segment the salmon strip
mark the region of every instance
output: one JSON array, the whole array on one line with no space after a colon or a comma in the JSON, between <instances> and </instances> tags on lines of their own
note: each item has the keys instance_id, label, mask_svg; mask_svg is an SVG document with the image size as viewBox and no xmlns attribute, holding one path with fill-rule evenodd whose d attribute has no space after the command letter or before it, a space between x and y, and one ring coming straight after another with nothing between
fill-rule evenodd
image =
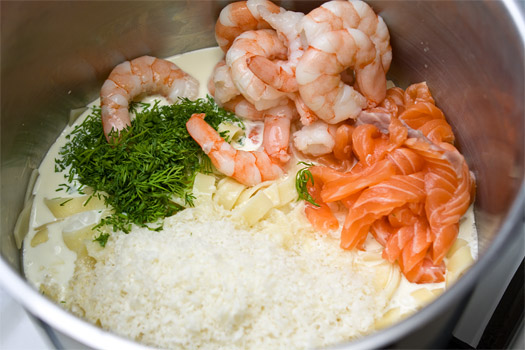
<instances>
[{"instance_id":1,"label":"salmon strip","mask_svg":"<svg viewBox=\"0 0 525 350\"><path fill-rule=\"evenodd\" d=\"M439 264L443 259L453 244L459 231L459 220L467 210L470 204L470 198L471 182L468 167L464 162L462 177L458 179L458 183L456 188L446 194L443 193L443 185L444 180L431 172L425 177L427 197L426 202L426 206L427 214L434 239L432 246L432 259L435 264Z\"/></svg>"},{"instance_id":2,"label":"salmon strip","mask_svg":"<svg viewBox=\"0 0 525 350\"><path fill-rule=\"evenodd\" d=\"M345 124L341 124L336 130L336 134L334 139L335 143L334 147L333 152L335 158L342 161L345 160L349 160L353 159L352 144L352 134L356 127Z\"/></svg>"},{"instance_id":3,"label":"salmon strip","mask_svg":"<svg viewBox=\"0 0 525 350\"><path fill-rule=\"evenodd\" d=\"M410 202L419 202L425 199L424 182L424 173L417 173L409 175L394 175L389 179L371 187L363 191L359 198L350 210L345 220L341 235L341 247L345 249L352 249L357 246L361 246L365 239L372 224L378 219L389 214L393 209Z\"/></svg>"},{"instance_id":4,"label":"salmon strip","mask_svg":"<svg viewBox=\"0 0 525 350\"><path fill-rule=\"evenodd\" d=\"M374 222L370 227L370 231L378 243L385 247L390 236L394 233L396 229L390 224L386 217L382 217Z\"/></svg>"},{"instance_id":5,"label":"salmon strip","mask_svg":"<svg viewBox=\"0 0 525 350\"><path fill-rule=\"evenodd\" d=\"M469 169L462 155L452 145L445 143L429 146L426 142L419 140L408 140L407 144L416 152L425 158L427 170L425 177L425 190L427 194L425 205L426 216L430 225L434 241L432 245L432 260L435 265L440 263L456 239L459 228L459 221L466 211L471 201L472 182Z\"/></svg>"},{"instance_id":6,"label":"salmon strip","mask_svg":"<svg viewBox=\"0 0 525 350\"><path fill-rule=\"evenodd\" d=\"M369 124L364 124L356 127L356 128L352 134L352 143L355 156L364 167L372 164L381 158L381 156L385 154L388 148L389 142L388 136L380 132L380 131L376 126Z\"/></svg>"},{"instance_id":7,"label":"salmon strip","mask_svg":"<svg viewBox=\"0 0 525 350\"><path fill-rule=\"evenodd\" d=\"M398 117L411 128L421 131L425 136L435 143L446 142L452 143L454 140L454 135L451 127L446 120L443 112L432 103L428 102L419 102L409 107Z\"/></svg>"},{"instance_id":8,"label":"salmon strip","mask_svg":"<svg viewBox=\"0 0 525 350\"><path fill-rule=\"evenodd\" d=\"M313 177L315 181L320 181L321 183L325 183L339 179L344 177L348 174L326 166L313 166L309 168L309 170Z\"/></svg>"},{"instance_id":9,"label":"salmon strip","mask_svg":"<svg viewBox=\"0 0 525 350\"><path fill-rule=\"evenodd\" d=\"M389 159L395 164L397 173L402 175L406 175L421 171L424 165L424 158L415 152L406 147L402 147L396 149L392 152L387 155L388 159Z\"/></svg>"},{"instance_id":10,"label":"salmon strip","mask_svg":"<svg viewBox=\"0 0 525 350\"><path fill-rule=\"evenodd\" d=\"M398 229L392 234L389 236L382 254L383 258L393 263L398 259L407 243L412 240L414 233L414 225L408 225L410 226L405 226Z\"/></svg>"},{"instance_id":11,"label":"salmon strip","mask_svg":"<svg viewBox=\"0 0 525 350\"><path fill-rule=\"evenodd\" d=\"M434 264L430 258L426 257L414 267L410 271L405 271L402 264L402 258L400 262L400 266L405 276L409 282L422 284L423 283L434 283L443 282L445 279L446 265L445 267L444 261L438 264Z\"/></svg>"},{"instance_id":12,"label":"salmon strip","mask_svg":"<svg viewBox=\"0 0 525 350\"><path fill-rule=\"evenodd\" d=\"M386 159L378 162L366 168L362 172L345 174L337 179L326 182L321 192L321 197L324 202L328 203L340 200L368 187L379 183L390 178L391 176L395 174L395 168L391 160Z\"/></svg>"},{"instance_id":13,"label":"salmon strip","mask_svg":"<svg viewBox=\"0 0 525 350\"><path fill-rule=\"evenodd\" d=\"M413 84L408 87L405 91L404 96L404 100L405 108L407 108L414 104L421 102L429 102L435 105L435 102L433 98L426 82L420 82L422 83Z\"/></svg>"},{"instance_id":14,"label":"salmon strip","mask_svg":"<svg viewBox=\"0 0 525 350\"><path fill-rule=\"evenodd\" d=\"M406 205L396 208L387 216L388 221L393 228L399 228L404 226L411 225L415 224L418 218L418 215L414 213L407 203Z\"/></svg>"},{"instance_id":15,"label":"salmon strip","mask_svg":"<svg viewBox=\"0 0 525 350\"><path fill-rule=\"evenodd\" d=\"M310 182L308 184L308 192L319 206L316 206L309 202L305 202L305 213L308 220L316 230L321 232L326 233L332 230L336 230L339 226L339 223L327 204L322 201L320 194L322 182L314 179L314 183Z\"/></svg>"},{"instance_id":16,"label":"salmon strip","mask_svg":"<svg viewBox=\"0 0 525 350\"><path fill-rule=\"evenodd\" d=\"M404 111L405 107L404 97L405 93L401 88L398 87L388 88L385 99L380 103L379 107L383 109L393 116L397 116Z\"/></svg>"},{"instance_id":17,"label":"salmon strip","mask_svg":"<svg viewBox=\"0 0 525 350\"><path fill-rule=\"evenodd\" d=\"M403 248L402 257L404 272L408 272L420 263L425 257L432 243L432 234L427 221L425 217L420 217L412 227L413 231L412 237Z\"/></svg>"}]
</instances>

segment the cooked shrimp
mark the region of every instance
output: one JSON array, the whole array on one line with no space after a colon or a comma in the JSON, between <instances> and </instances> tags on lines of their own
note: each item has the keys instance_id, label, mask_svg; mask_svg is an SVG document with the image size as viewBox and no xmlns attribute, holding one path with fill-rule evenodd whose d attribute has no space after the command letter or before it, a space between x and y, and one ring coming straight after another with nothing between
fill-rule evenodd
<instances>
[{"instance_id":1,"label":"cooked shrimp","mask_svg":"<svg viewBox=\"0 0 525 350\"><path fill-rule=\"evenodd\" d=\"M198 94L199 84L197 80L186 73L173 63L169 61L149 56L143 56L133 60L124 62L118 65L113 69L108 78L104 83L101 90L101 112L103 128L106 139L110 141L110 134L112 130L117 132L126 128L131 125L128 109L130 100L142 94L151 94L158 93L164 96L171 102L175 102L179 97L196 98Z\"/></svg>"},{"instance_id":2,"label":"cooked shrimp","mask_svg":"<svg viewBox=\"0 0 525 350\"><path fill-rule=\"evenodd\" d=\"M370 37L376 48L380 56L381 65L386 73L389 69L392 57L392 50L390 44L390 37L388 29L382 18L376 14L370 6L363 1L355 0L347 1L330 1L313 10L304 17L299 24L299 30L301 31L304 42L303 45L307 45L320 35L330 31L340 30L346 28L351 28L360 30Z\"/></svg>"},{"instance_id":3,"label":"cooked shrimp","mask_svg":"<svg viewBox=\"0 0 525 350\"><path fill-rule=\"evenodd\" d=\"M220 104L223 108L234 113L239 117L250 120L264 120L265 111L261 111L257 110L253 104L249 102L241 95L240 95L224 103Z\"/></svg>"},{"instance_id":4,"label":"cooked shrimp","mask_svg":"<svg viewBox=\"0 0 525 350\"><path fill-rule=\"evenodd\" d=\"M361 69L374 62L376 54L374 45L363 32L353 29L345 29L321 34L312 42L300 60L296 70L296 76L301 96L307 106L321 119L329 123L334 124L350 118L355 119L358 115L367 105L367 99L352 87L342 82L340 73L350 67Z\"/></svg>"},{"instance_id":5,"label":"cooked shrimp","mask_svg":"<svg viewBox=\"0 0 525 350\"><path fill-rule=\"evenodd\" d=\"M264 122L263 145L265 151L275 162L286 163L290 158L288 151L291 121L295 115L296 111L291 102L286 105L275 107L264 112Z\"/></svg>"},{"instance_id":6,"label":"cooked shrimp","mask_svg":"<svg viewBox=\"0 0 525 350\"><path fill-rule=\"evenodd\" d=\"M279 37L285 44L288 49L286 60L271 61L268 57L260 56L254 56L250 58L248 65L255 75L260 78L264 82L281 91L290 92L294 92L298 90L297 83L295 77L295 71L298 61L304 52L300 37L300 34L297 28L300 21L305 15L302 13L290 11L285 11L278 13L272 13L264 7L260 7L260 12L263 18L276 30Z\"/></svg>"},{"instance_id":7,"label":"cooked shrimp","mask_svg":"<svg viewBox=\"0 0 525 350\"><path fill-rule=\"evenodd\" d=\"M298 150L307 155L318 156L330 153L333 151L335 145L336 127L319 120L309 125L304 126L293 134L294 144Z\"/></svg>"},{"instance_id":8,"label":"cooked shrimp","mask_svg":"<svg viewBox=\"0 0 525 350\"><path fill-rule=\"evenodd\" d=\"M255 1L251 1L250 5L245 1L240 1L231 3L224 7L220 14L215 27L215 32L216 40L221 49L226 53L237 36L248 30L267 29L271 28L269 24L261 17L257 9L258 6L262 6L270 12L279 12L281 9L270 1L266 0L259 0Z\"/></svg>"},{"instance_id":9,"label":"cooked shrimp","mask_svg":"<svg viewBox=\"0 0 525 350\"><path fill-rule=\"evenodd\" d=\"M215 100L217 104L221 105L231 100L240 94L239 90L236 87L232 79L230 69L226 64L225 60L220 60L214 68L214 69L208 83L208 88L209 92L213 95Z\"/></svg>"},{"instance_id":10,"label":"cooked shrimp","mask_svg":"<svg viewBox=\"0 0 525 350\"><path fill-rule=\"evenodd\" d=\"M331 1L324 4L310 12L303 20L300 25L306 44L310 44L318 37L326 32L348 28L357 29L361 31L370 38L374 45L376 52L373 62L361 68L355 69L357 84L361 93L367 97L369 106L375 106L381 102L385 97L386 91L386 79L385 75L390 66L392 55L390 43L390 38L388 29L381 17L376 15L369 5L361 1L353 1Z\"/></svg>"},{"instance_id":11,"label":"cooked shrimp","mask_svg":"<svg viewBox=\"0 0 525 350\"><path fill-rule=\"evenodd\" d=\"M243 151L235 149L223 139L220 136L217 131L204 121L205 114L193 114L186 124L188 132L192 137L202 148L218 171L248 186L252 186L262 182L277 179L283 175L283 170L274 162L270 158L267 153L260 151Z\"/></svg>"},{"instance_id":12,"label":"cooked shrimp","mask_svg":"<svg viewBox=\"0 0 525 350\"><path fill-rule=\"evenodd\" d=\"M300 120L303 125L309 125L318 120L318 118L312 110L306 106L306 105L300 95L301 94L295 93L290 96L290 98L294 101L297 111L300 116Z\"/></svg>"},{"instance_id":13,"label":"cooked shrimp","mask_svg":"<svg viewBox=\"0 0 525 350\"><path fill-rule=\"evenodd\" d=\"M260 80L249 68L247 63L250 58L257 55L271 58L282 59L286 58L287 48L278 37L274 30L267 30L247 31L236 38L226 55L226 63L230 67L232 78L237 88L243 96L259 110L265 110L283 104L287 99L286 94L274 88Z\"/></svg>"}]
</instances>

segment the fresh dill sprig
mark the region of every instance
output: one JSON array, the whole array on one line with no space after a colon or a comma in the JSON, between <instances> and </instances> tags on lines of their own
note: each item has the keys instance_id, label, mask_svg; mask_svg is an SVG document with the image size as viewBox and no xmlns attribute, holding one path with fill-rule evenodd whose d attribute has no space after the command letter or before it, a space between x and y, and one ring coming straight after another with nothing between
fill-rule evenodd
<instances>
[{"instance_id":1,"label":"fresh dill sprig","mask_svg":"<svg viewBox=\"0 0 525 350\"><path fill-rule=\"evenodd\" d=\"M315 164L303 162L302 161L297 164L307 165L306 167L301 169L297 172L296 177L295 185L298 195L298 200L303 200L307 201L315 206L319 207L320 205L315 202L315 201L308 191L308 183L314 184L314 179L312 174L308 169Z\"/></svg>"},{"instance_id":2,"label":"fresh dill sprig","mask_svg":"<svg viewBox=\"0 0 525 350\"><path fill-rule=\"evenodd\" d=\"M57 171L66 171L67 182L77 181L83 186L91 187L95 193L104 197L105 203L113 208L113 214L102 219L101 226L108 226L115 230L130 231L132 224L156 230L162 229L162 219L184 209L181 205L173 201L173 197L181 198L185 206L193 206L192 186L197 172L208 173L212 171L211 163L198 144L191 138L186 129L186 123L193 113L205 113L207 122L216 129L225 120L244 128L242 122L233 114L217 106L211 96L193 101L186 98L180 99L177 104L160 106L158 101L152 104L132 104L132 108L136 115L129 128L120 132L117 143L109 144L104 137L99 107L92 108L92 113L67 136L68 142L60 151L55 167ZM105 235L101 234L96 240L103 245Z\"/></svg>"},{"instance_id":3,"label":"fresh dill sprig","mask_svg":"<svg viewBox=\"0 0 525 350\"><path fill-rule=\"evenodd\" d=\"M102 232L92 241L97 242L101 245L99 246L105 247L110 236L110 234L108 233Z\"/></svg>"}]
</instances>

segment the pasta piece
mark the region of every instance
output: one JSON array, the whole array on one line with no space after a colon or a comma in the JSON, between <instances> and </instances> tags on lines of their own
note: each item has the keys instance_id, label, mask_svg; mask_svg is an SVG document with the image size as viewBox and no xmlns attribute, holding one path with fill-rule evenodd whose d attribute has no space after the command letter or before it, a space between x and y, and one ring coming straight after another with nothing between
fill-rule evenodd
<instances>
[{"instance_id":1,"label":"pasta piece","mask_svg":"<svg viewBox=\"0 0 525 350\"><path fill-rule=\"evenodd\" d=\"M295 176L288 176L284 181L280 182L277 186L279 194L280 202L280 206L285 205L297 199L298 197L297 191L295 187Z\"/></svg>"},{"instance_id":2,"label":"pasta piece","mask_svg":"<svg viewBox=\"0 0 525 350\"><path fill-rule=\"evenodd\" d=\"M447 258L451 258L457 250L458 250L464 246L467 245L467 241L460 238L458 238L454 243L450 249L447 254Z\"/></svg>"},{"instance_id":3,"label":"pasta piece","mask_svg":"<svg viewBox=\"0 0 525 350\"><path fill-rule=\"evenodd\" d=\"M217 190L214 195L214 198L217 203L227 210L231 210L234 206L238 199L240 195L246 188L246 186L228 177L226 177L219 181L217 186Z\"/></svg>"},{"instance_id":4,"label":"pasta piece","mask_svg":"<svg viewBox=\"0 0 525 350\"><path fill-rule=\"evenodd\" d=\"M471 254L470 248L467 244L455 251L454 253L449 259L447 263L447 268L446 283L447 287L453 283L473 264L474 260Z\"/></svg>"},{"instance_id":5,"label":"pasta piece","mask_svg":"<svg viewBox=\"0 0 525 350\"><path fill-rule=\"evenodd\" d=\"M61 197L51 199L45 198L44 201L45 204L57 219L65 218L72 215L85 211L92 210L101 210L106 208L105 204L103 199L96 196L91 197L87 195L83 196L67 198L59 198Z\"/></svg>"},{"instance_id":6,"label":"pasta piece","mask_svg":"<svg viewBox=\"0 0 525 350\"><path fill-rule=\"evenodd\" d=\"M409 294L417 301L418 304L418 308L422 307L426 305L436 298L439 294L436 293L426 288L421 288L416 290Z\"/></svg>"},{"instance_id":7,"label":"pasta piece","mask_svg":"<svg viewBox=\"0 0 525 350\"><path fill-rule=\"evenodd\" d=\"M216 190L215 181L216 180L214 176L202 174L203 173L197 173L194 180L193 189L193 193L197 198L202 199L211 200L212 196Z\"/></svg>"},{"instance_id":8,"label":"pasta piece","mask_svg":"<svg viewBox=\"0 0 525 350\"><path fill-rule=\"evenodd\" d=\"M76 252L78 257L82 257L87 256L87 251L85 241L92 241L96 233L93 229L93 224L82 229L70 232L66 231L62 231L63 240L66 246L72 251Z\"/></svg>"},{"instance_id":9,"label":"pasta piece","mask_svg":"<svg viewBox=\"0 0 525 350\"><path fill-rule=\"evenodd\" d=\"M273 208L273 204L266 194L262 192L257 192L255 195L236 209L236 215L242 218L249 226L253 225L263 218L268 211Z\"/></svg>"},{"instance_id":10,"label":"pasta piece","mask_svg":"<svg viewBox=\"0 0 525 350\"><path fill-rule=\"evenodd\" d=\"M281 203L279 192L278 183L276 182L271 185L262 191L272 202L274 207L278 207L282 204Z\"/></svg>"},{"instance_id":11,"label":"pasta piece","mask_svg":"<svg viewBox=\"0 0 525 350\"><path fill-rule=\"evenodd\" d=\"M47 242L49 238L48 234L48 230L47 227L44 227L36 232L32 239L30 243L31 247L35 247L39 245L40 244Z\"/></svg>"},{"instance_id":12,"label":"pasta piece","mask_svg":"<svg viewBox=\"0 0 525 350\"><path fill-rule=\"evenodd\" d=\"M382 318L381 318L375 322L375 327L377 330L385 328L399 321L404 318L409 314L405 313L401 313L401 312L398 306L394 308L390 309L384 314Z\"/></svg>"},{"instance_id":13,"label":"pasta piece","mask_svg":"<svg viewBox=\"0 0 525 350\"><path fill-rule=\"evenodd\" d=\"M358 251L356 262L365 266L373 268L374 277L374 286L379 291L384 291L386 300L389 300L397 289L401 280L401 273L398 265L394 265L384 260L380 252Z\"/></svg>"},{"instance_id":14,"label":"pasta piece","mask_svg":"<svg viewBox=\"0 0 525 350\"><path fill-rule=\"evenodd\" d=\"M237 201L234 206L238 206L246 202L257 192L261 189L267 187L271 183L267 182L263 182L261 183L251 187L246 188L240 195Z\"/></svg>"},{"instance_id":15,"label":"pasta piece","mask_svg":"<svg viewBox=\"0 0 525 350\"><path fill-rule=\"evenodd\" d=\"M29 229L30 217L33 204L33 198L31 198L25 203L24 207L19 215L15 224L14 231L13 235L14 235L16 245L18 249L21 249L23 241Z\"/></svg>"},{"instance_id":16,"label":"pasta piece","mask_svg":"<svg viewBox=\"0 0 525 350\"><path fill-rule=\"evenodd\" d=\"M374 282L377 288L384 291L386 300L389 300L398 288L401 280L401 274L400 270L397 265L394 265L388 262L384 262L381 264L376 266L375 270L376 272L376 278Z\"/></svg>"}]
</instances>

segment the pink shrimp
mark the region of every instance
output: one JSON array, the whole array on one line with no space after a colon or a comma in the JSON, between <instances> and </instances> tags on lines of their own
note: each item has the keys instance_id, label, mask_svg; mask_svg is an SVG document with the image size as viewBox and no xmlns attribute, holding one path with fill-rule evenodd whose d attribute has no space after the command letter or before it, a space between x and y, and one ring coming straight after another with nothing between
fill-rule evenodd
<instances>
[{"instance_id":1,"label":"pink shrimp","mask_svg":"<svg viewBox=\"0 0 525 350\"><path fill-rule=\"evenodd\" d=\"M357 85L359 89L368 99L368 106L375 106L381 102L384 98L386 93L386 81L385 74L389 69L392 57L392 52L390 44L390 37L388 29L382 18L376 14L371 7L362 1L356 0L349 1L330 1L323 4L304 17L300 24L301 30L306 42L303 44L310 44L316 37L330 31L339 30L347 28L358 29L368 36L373 43L376 49L376 55L373 62L362 68L355 69Z\"/></svg>"},{"instance_id":2,"label":"pink shrimp","mask_svg":"<svg viewBox=\"0 0 525 350\"><path fill-rule=\"evenodd\" d=\"M273 161L266 152L258 151L242 151L234 148L220 137L217 131L204 121L205 114L193 114L186 124L188 132L208 156L218 171L248 186L252 186L265 181L274 180L283 175L283 171L278 164Z\"/></svg>"},{"instance_id":3,"label":"pink shrimp","mask_svg":"<svg viewBox=\"0 0 525 350\"><path fill-rule=\"evenodd\" d=\"M274 161L282 163L282 164L287 163L290 158L288 151L289 140L290 136L290 128L291 122L296 113L296 112L291 101L286 105L280 106L272 108L264 112L264 123L263 146L265 151Z\"/></svg>"},{"instance_id":4,"label":"pink shrimp","mask_svg":"<svg viewBox=\"0 0 525 350\"><path fill-rule=\"evenodd\" d=\"M209 92L213 95L215 100L217 104L221 105L231 100L240 94L239 90L236 87L232 79L230 69L226 64L225 60L220 60L216 65L208 82L208 88Z\"/></svg>"},{"instance_id":5,"label":"pink shrimp","mask_svg":"<svg viewBox=\"0 0 525 350\"><path fill-rule=\"evenodd\" d=\"M266 29L267 30L247 31L236 38L226 55L226 63L230 68L232 80L239 91L248 101L254 105L257 110L263 110L280 105L288 99L286 94L272 87L261 80L249 69L248 64L250 57L257 56L265 56L271 58L286 58L287 49L274 31Z\"/></svg>"},{"instance_id":6,"label":"pink shrimp","mask_svg":"<svg viewBox=\"0 0 525 350\"><path fill-rule=\"evenodd\" d=\"M315 157L331 153L333 151L335 144L335 139L337 127L320 120L319 120L309 125L304 126L293 134L294 145L298 150L307 155L315 156Z\"/></svg>"},{"instance_id":7,"label":"pink shrimp","mask_svg":"<svg viewBox=\"0 0 525 350\"><path fill-rule=\"evenodd\" d=\"M224 52L227 52L233 42L239 35L248 30L267 29L271 28L269 24L261 17L257 9L258 6L262 6L270 12L280 12L280 7L267 0L259 0L250 2L244 1L232 2L223 8L216 23L215 30L216 41Z\"/></svg>"},{"instance_id":8,"label":"pink shrimp","mask_svg":"<svg viewBox=\"0 0 525 350\"><path fill-rule=\"evenodd\" d=\"M104 133L108 142L111 142L110 132L114 131L118 132L130 126L131 122L128 110L130 101L139 95L159 93L172 102L176 102L179 97L196 98L198 94L199 84L197 80L186 73L173 63L169 61L149 56L143 56L133 60L124 62L116 66L112 71L102 87L100 95L101 99L101 114Z\"/></svg>"},{"instance_id":9,"label":"pink shrimp","mask_svg":"<svg viewBox=\"0 0 525 350\"><path fill-rule=\"evenodd\" d=\"M355 119L358 115L367 105L367 99L352 87L342 82L340 73L350 67L361 69L374 62L376 52L373 42L362 32L355 29L344 29L321 34L315 38L299 61L296 71L296 78L299 85L299 91L305 103L320 119L333 124L350 118Z\"/></svg>"},{"instance_id":10,"label":"pink shrimp","mask_svg":"<svg viewBox=\"0 0 525 350\"><path fill-rule=\"evenodd\" d=\"M268 57L262 56L254 56L250 58L248 65L252 72L263 81L281 91L290 92L294 92L298 90L297 83L295 77L295 70L298 62L304 51L297 26L300 21L304 16L303 12L283 11L279 13L272 13L263 7L261 7L260 12L263 17L277 32L279 37L285 44L288 49L286 60L271 61Z\"/></svg>"}]
</instances>

